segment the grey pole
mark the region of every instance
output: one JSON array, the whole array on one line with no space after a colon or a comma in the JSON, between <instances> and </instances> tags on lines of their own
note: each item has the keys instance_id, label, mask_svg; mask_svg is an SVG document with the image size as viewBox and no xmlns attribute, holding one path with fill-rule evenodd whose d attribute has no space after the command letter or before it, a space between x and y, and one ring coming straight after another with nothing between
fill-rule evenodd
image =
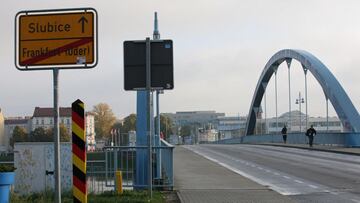
<instances>
[{"instance_id":1,"label":"grey pole","mask_svg":"<svg viewBox=\"0 0 360 203\"><path fill-rule=\"evenodd\" d=\"M277 69L275 69L275 97L276 113L276 132L278 129L278 103L277 98L278 100L277 96L278 98L277 89Z\"/></svg>"},{"instance_id":2,"label":"grey pole","mask_svg":"<svg viewBox=\"0 0 360 203\"><path fill-rule=\"evenodd\" d=\"M61 203L61 184L60 163L60 146L59 125L59 116L58 95L58 83L59 71L56 67L54 70L53 68L53 78L54 108L54 147L55 177L55 202L57 203Z\"/></svg>"},{"instance_id":3,"label":"grey pole","mask_svg":"<svg viewBox=\"0 0 360 203\"><path fill-rule=\"evenodd\" d=\"M160 113L159 94L163 93L162 92L161 90L157 90L156 93L156 107L157 121L156 119L157 132L154 134L157 134L158 139L156 139L154 140L159 142L153 145L156 145L161 146L160 129ZM154 24L153 39L156 40L160 40L160 35L158 27L158 23L157 12L155 12L154 15ZM158 174L161 178L161 149L160 147L158 151L159 153L157 156L157 163L159 174Z\"/></svg>"},{"instance_id":4,"label":"grey pole","mask_svg":"<svg viewBox=\"0 0 360 203\"><path fill-rule=\"evenodd\" d=\"M289 98L289 117L288 128L290 132L291 130L291 82L290 77L291 79L290 74L290 66L291 60L289 63L287 60L288 70L288 82Z\"/></svg>"},{"instance_id":5,"label":"grey pole","mask_svg":"<svg viewBox=\"0 0 360 203\"><path fill-rule=\"evenodd\" d=\"M301 134L302 122L301 108L301 94L299 91L299 104L300 118L300 132Z\"/></svg>"},{"instance_id":6,"label":"grey pole","mask_svg":"<svg viewBox=\"0 0 360 203\"><path fill-rule=\"evenodd\" d=\"M148 167L149 167L148 173L149 178L148 182L149 186L148 188L150 195L151 200L152 198L152 148L151 144L152 134L152 121L151 123L152 117L151 119L152 111L152 107L151 100L152 102L151 95L151 49L150 38L147 37L146 40L146 81L147 101L147 123L148 135L149 159L149 163Z\"/></svg>"},{"instance_id":7,"label":"grey pole","mask_svg":"<svg viewBox=\"0 0 360 203\"><path fill-rule=\"evenodd\" d=\"M264 97L264 107L265 121L265 133L268 134L267 117L267 110L266 106L267 108L266 99L266 90L265 88Z\"/></svg>"},{"instance_id":8,"label":"grey pole","mask_svg":"<svg viewBox=\"0 0 360 203\"><path fill-rule=\"evenodd\" d=\"M299 125L300 129L299 131L300 131L301 134L301 127L302 123L301 118L301 102L302 104L301 92L299 92L299 95L297 99L296 100L296 104L299 104L299 108L300 122L300 127Z\"/></svg>"},{"instance_id":9,"label":"grey pole","mask_svg":"<svg viewBox=\"0 0 360 203\"><path fill-rule=\"evenodd\" d=\"M327 128L326 132L328 133L329 127L329 122L328 109L328 98L326 95L326 114L327 124Z\"/></svg>"},{"instance_id":10,"label":"grey pole","mask_svg":"<svg viewBox=\"0 0 360 203\"><path fill-rule=\"evenodd\" d=\"M308 104L307 89L307 69L304 69L305 77L305 99L306 111L305 115L306 113L306 129L308 129Z\"/></svg>"}]
</instances>

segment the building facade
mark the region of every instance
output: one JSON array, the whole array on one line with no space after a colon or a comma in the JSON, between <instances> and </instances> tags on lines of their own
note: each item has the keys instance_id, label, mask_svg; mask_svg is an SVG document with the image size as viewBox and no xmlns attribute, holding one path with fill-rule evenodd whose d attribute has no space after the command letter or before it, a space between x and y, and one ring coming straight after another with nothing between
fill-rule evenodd
<instances>
[{"instance_id":1,"label":"building facade","mask_svg":"<svg viewBox=\"0 0 360 203\"><path fill-rule=\"evenodd\" d=\"M95 118L94 114L90 112L86 112L85 130L86 134L87 144L87 151L95 151L96 149L95 131Z\"/></svg>"},{"instance_id":2,"label":"building facade","mask_svg":"<svg viewBox=\"0 0 360 203\"><path fill-rule=\"evenodd\" d=\"M220 139L228 139L243 136L244 134L245 129L247 120L247 118L243 116L224 116L218 118L218 128L217 128L220 134Z\"/></svg>"},{"instance_id":3,"label":"building facade","mask_svg":"<svg viewBox=\"0 0 360 203\"><path fill-rule=\"evenodd\" d=\"M214 111L186 111L182 112L170 113L165 113L162 115L169 117L173 122L175 126L179 126L198 124L201 126L210 124L214 126L218 125L217 124L217 118L221 116L225 116L225 113L217 113Z\"/></svg>"},{"instance_id":4,"label":"building facade","mask_svg":"<svg viewBox=\"0 0 360 203\"><path fill-rule=\"evenodd\" d=\"M299 111L292 111L291 114L287 112L279 116L277 119L274 117L266 119L257 119L257 122L255 130L255 134L275 134L280 133L281 129L286 125L289 133L294 132L294 133L303 132L312 125L313 125L315 129L319 132L323 132L336 133L343 132L343 127L341 122L338 117L329 117L328 119L325 117L315 117L307 116L303 113Z\"/></svg>"},{"instance_id":5,"label":"building facade","mask_svg":"<svg viewBox=\"0 0 360 203\"><path fill-rule=\"evenodd\" d=\"M28 133L40 127L46 129L53 128L54 124L54 113L53 108L35 107L34 112L32 117L19 117L7 118L5 121L5 144L9 150L10 137L12 137L13 131L16 126L22 127L26 129ZM87 148L88 151L94 151L96 143L95 140L95 126L94 115L88 111L85 115L85 128ZM59 107L59 123L65 126L70 136L71 136L72 132L72 111L71 107ZM1 125L0 128L1 131Z\"/></svg>"},{"instance_id":6,"label":"building facade","mask_svg":"<svg viewBox=\"0 0 360 203\"><path fill-rule=\"evenodd\" d=\"M7 142L5 131L4 116L1 109L0 110L0 151L6 151L8 144L8 140Z\"/></svg>"},{"instance_id":7,"label":"building facade","mask_svg":"<svg viewBox=\"0 0 360 203\"><path fill-rule=\"evenodd\" d=\"M31 121L31 131L35 130L37 128L41 127L45 129L53 128L54 124L54 112L53 108L52 108L35 107L35 108ZM64 125L70 134L71 134L72 129L71 125L72 115L72 111L71 107L60 107L59 110L59 123Z\"/></svg>"},{"instance_id":8,"label":"building facade","mask_svg":"<svg viewBox=\"0 0 360 203\"><path fill-rule=\"evenodd\" d=\"M15 128L17 126L25 129L27 133L29 133L31 128L31 117L7 117L4 122L5 134L5 145L7 150L11 149L10 148L10 139L12 138L13 132Z\"/></svg>"}]
</instances>

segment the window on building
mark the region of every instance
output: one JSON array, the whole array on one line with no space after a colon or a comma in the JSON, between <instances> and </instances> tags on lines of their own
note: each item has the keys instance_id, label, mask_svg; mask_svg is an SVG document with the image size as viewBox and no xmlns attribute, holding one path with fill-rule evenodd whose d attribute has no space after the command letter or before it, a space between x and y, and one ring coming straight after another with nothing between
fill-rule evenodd
<instances>
[{"instance_id":1,"label":"window on building","mask_svg":"<svg viewBox=\"0 0 360 203\"><path fill-rule=\"evenodd\" d=\"M53 119L50 119L50 124L53 124Z\"/></svg>"},{"instance_id":2,"label":"window on building","mask_svg":"<svg viewBox=\"0 0 360 203\"><path fill-rule=\"evenodd\" d=\"M42 125L44 125L44 119L42 119L41 122Z\"/></svg>"},{"instance_id":3,"label":"window on building","mask_svg":"<svg viewBox=\"0 0 360 203\"><path fill-rule=\"evenodd\" d=\"M37 118L36 120L36 124L38 125L39 124L39 120Z\"/></svg>"},{"instance_id":4,"label":"window on building","mask_svg":"<svg viewBox=\"0 0 360 203\"><path fill-rule=\"evenodd\" d=\"M67 124L70 124L70 119L67 119Z\"/></svg>"}]
</instances>

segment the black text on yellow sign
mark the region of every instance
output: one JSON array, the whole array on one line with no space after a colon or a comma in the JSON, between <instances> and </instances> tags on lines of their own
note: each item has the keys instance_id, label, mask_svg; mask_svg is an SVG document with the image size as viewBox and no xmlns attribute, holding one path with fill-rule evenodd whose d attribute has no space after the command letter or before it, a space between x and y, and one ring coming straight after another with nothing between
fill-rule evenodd
<instances>
[{"instance_id":1,"label":"black text on yellow sign","mask_svg":"<svg viewBox=\"0 0 360 203\"><path fill-rule=\"evenodd\" d=\"M96 57L96 25L96 14L95 10L86 10L88 11L59 12L61 13L43 12L45 13L37 12L34 14L26 12L20 12L20 15L17 19L18 23L17 27L18 31L17 58L19 66L23 66L64 65L68 65L91 64L95 63Z\"/></svg>"}]
</instances>

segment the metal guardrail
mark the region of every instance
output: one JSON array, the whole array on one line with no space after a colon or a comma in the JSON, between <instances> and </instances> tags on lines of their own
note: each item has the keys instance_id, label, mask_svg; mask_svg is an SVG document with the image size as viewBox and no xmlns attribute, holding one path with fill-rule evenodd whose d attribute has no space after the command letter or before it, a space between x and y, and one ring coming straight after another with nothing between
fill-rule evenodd
<instances>
[{"instance_id":1,"label":"metal guardrail","mask_svg":"<svg viewBox=\"0 0 360 203\"><path fill-rule=\"evenodd\" d=\"M318 133L314 138L314 144L327 145L332 145L350 147L360 147L360 133ZM219 140L212 143L221 144L234 144L245 143L243 144L250 143L282 143L283 141L282 135L278 134L267 134L265 135L253 135L245 136L238 138ZM305 133L290 133L287 137L287 143L294 144L308 144L308 139L305 135Z\"/></svg>"},{"instance_id":2,"label":"metal guardrail","mask_svg":"<svg viewBox=\"0 0 360 203\"><path fill-rule=\"evenodd\" d=\"M88 193L100 193L107 191L115 190L115 171L119 170L122 172L123 184L123 188L128 188L130 189L136 187L147 187L147 185L135 185L135 178L136 170L141 170L136 168L136 153L148 153L148 146L110 146L104 148L105 160L101 160L87 161L87 177ZM153 170L156 167L156 160L159 160L161 164L161 172L160 177L156 174L156 170L153 171L153 187L163 190L173 190L173 147L167 143L163 142L162 146L152 146L153 162ZM159 156L159 159L155 158Z\"/></svg>"},{"instance_id":3,"label":"metal guardrail","mask_svg":"<svg viewBox=\"0 0 360 203\"><path fill-rule=\"evenodd\" d=\"M130 189L134 187L136 169L136 153L148 153L148 146L114 146L112 147L106 147L103 152L106 156L100 156L100 159L94 160L87 160L87 181L88 193L101 193L105 191L111 191L115 190L115 171L119 170L122 171L123 183L123 189L129 188ZM162 140L162 146L153 146L153 167L157 166L155 162L157 159L161 164L160 174L155 174L157 170L153 170L153 187L164 190L172 190L174 181L173 178L173 146ZM14 161L0 161L0 164L5 164L14 165ZM136 187L147 187L147 185L136 185Z\"/></svg>"}]
</instances>

